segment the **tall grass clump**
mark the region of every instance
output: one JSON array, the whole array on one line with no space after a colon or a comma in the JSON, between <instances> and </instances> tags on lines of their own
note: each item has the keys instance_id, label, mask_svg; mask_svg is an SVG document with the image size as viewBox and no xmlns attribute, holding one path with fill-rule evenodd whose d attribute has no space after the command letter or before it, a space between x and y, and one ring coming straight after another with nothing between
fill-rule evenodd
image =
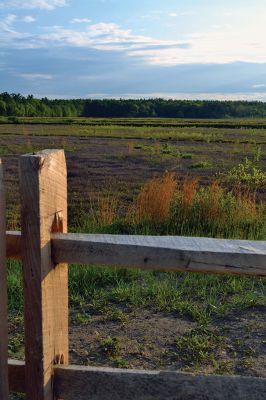
<instances>
[{"instance_id":1,"label":"tall grass clump","mask_svg":"<svg viewBox=\"0 0 266 400\"><path fill-rule=\"evenodd\" d=\"M99 226L99 224L107 225L111 225L117 217L118 209L118 199L114 197L108 196L107 197L99 198L97 199L96 210L95 212L92 212L92 216L94 225Z\"/></svg>"},{"instance_id":2,"label":"tall grass clump","mask_svg":"<svg viewBox=\"0 0 266 400\"><path fill-rule=\"evenodd\" d=\"M263 232L265 224L265 206L257 201L256 194L248 191L238 192L229 191L221 186L216 182L206 187L200 187L195 180L186 180L176 193L172 205L168 233L192 236L222 237L227 238L252 239L262 239L264 234Z\"/></svg>"},{"instance_id":3,"label":"tall grass clump","mask_svg":"<svg viewBox=\"0 0 266 400\"><path fill-rule=\"evenodd\" d=\"M240 191L237 187L230 189L222 186L216 180L206 186L200 185L198 178L186 178L183 182L178 184L173 173L167 172L161 177L151 179L145 183L133 202L128 208L124 207L125 212L121 214L121 205L116 198L109 195L98 199L93 204L89 213L81 211L80 225L75 229L82 232L91 232L119 234L179 235L184 236L199 236L223 238L259 240L266 238L266 220L265 205L259 200L256 192L242 187Z\"/></svg>"},{"instance_id":4,"label":"tall grass clump","mask_svg":"<svg viewBox=\"0 0 266 400\"><path fill-rule=\"evenodd\" d=\"M140 223L144 223L156 225L164 223L169 218L170 212L170 208L171 204L176 188L176 182L174 174L167 172L162 179L158 178L153 178L145 184L137 197L133 210L135 222L138 224Z\"/></svg>"},{"instance_id":5,"label":"tall grass clump","mask_svg":"<svg viewBox=\"0 0 266 400\"><path fill-rule=\"evenodd\" d=\"M258 201L256 193L244 189L240 191L232 190L222 187L216 180L208 186L200 185L197 178L186 179L178 186L173 174L167 173L161 178L153 178L145 184L130 209L130 217L123 225L124 231L120 229L119 233L154 234L168 235L201 236L240 239L265 239L265 207L263 203Z\"/></svg>"},{"instance_id":6,"label":"tall grass clump","mask_svg":"<svg viewBox=\"0 0 266 400\"><path fill-rule=\"evenodd\" d=\"M85 204L80 204L80 210L75 210L74 217L74 221L72 221L71 230L77 232L75 231L86 233L100 233L109 232L113 224L115 225L118 218L119 210L119 201L117 197L109 194L89 201L89 209L83 205Z\"/></svg>"}]
</instances>

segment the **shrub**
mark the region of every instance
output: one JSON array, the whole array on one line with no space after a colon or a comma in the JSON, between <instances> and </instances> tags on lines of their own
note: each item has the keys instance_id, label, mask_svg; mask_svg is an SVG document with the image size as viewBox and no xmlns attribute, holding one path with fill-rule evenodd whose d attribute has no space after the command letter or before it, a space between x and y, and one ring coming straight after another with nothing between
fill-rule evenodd
<instances>
[{"instance_id":1,"label":"shrub","mask_svg":"<svg viewBox=\"0 0 266 400\"><path fill-rule=\"evenodd\" d=\"M246 158L244 162L239 164L231 169L225 176L225 181L235 186L242 186L249 190L256 190L261 189L266 190L266 173L259 168L251 161Z\"/></svg>"}]
</instances>

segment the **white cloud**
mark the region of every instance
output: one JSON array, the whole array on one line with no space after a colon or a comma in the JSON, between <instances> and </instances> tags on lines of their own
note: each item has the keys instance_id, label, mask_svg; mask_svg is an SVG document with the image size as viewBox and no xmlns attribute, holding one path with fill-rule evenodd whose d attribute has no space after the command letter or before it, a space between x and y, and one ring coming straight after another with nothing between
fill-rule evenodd
<instances>
[{"instance_id":1,"label":"white cloud","mask_svg":"<svg viewBox=\"0 0 266 400\"><path fill-rule=\"evenodd\" d=\"M34 17L27 15L29 16L24 16L24 17L20 19L14 14L9 14L4 18L2 22L0 20L0 24L7 26L11 26L12 25L17 21L22 21L28 23L34 22L36 19Z\"/></svg>"},{"instance_id":2,"label":"white cloud","mask_svg":"<svg viewBox=\"0 0 266 400\"><path fill-rule=\"evenodd\" d=\"M90 19L86 18L78 19L80 18L75 18L70 21L70 22L74 24L75 23L90 23L91 21Z\"/></svg>"},{"instance_id":3,"label":"white cloud","mask_svg":"<svg viewBox=\"0 0 266 400\"><path fill-rule=\"evenodd\" d=\"M162 98L166 99L187 100L217 100L224 101L222 100L243 101L266 101L266 92L262 93L257 92L247 93L207 93L169 92L166 93L162 92L151 92L147 93L117 93L113 94L107 93L88 93L86 97L91 98L102 99L107 98L118 99L122 98L127 99L138 99L143 98L147 99L152 98Z\"/></svg>"},{"instance_id":4,"label":"white cloud","mask_svg":"<svg viewBox=\"0 0 266 400\"><path fill-rule=\"evenodd\" d=\"M35 97L40 98L46 97L50 99L68 99L83 98L106 99L106 98L113 99L140 99L147 98L145 99L156 98L172 99L181 100L223 100L242 101L240 100L249 101L266 101L266 92L262 93L257 92L249 93L205 93L171 92L163 92L129 93L114 93L102 92L96 93L92 92L87 94L84 96L80 96L80 94L72 95L74 94L51 94L43 93L35 94ZM24 93L25 96L29 93Z\"/></svg>"},{"instance_id":5,"label":"white cloud","mask_svg":"<svg viewBox=\"0 0 266 400\"><path fill-rule=\"evenodd\" d=\"M185 40L189 45L187 48L165 48L145 50L147 49L140 49L133 51L129 51L128 55L143 58L148 62L152 64L170 66L181 64L220 64L238 62L261 63L266 63L266 43L264 39L266 36L266 26L265 22L266 16L266 9L262 9L257 12L256 18L250 18L247 23L237 25L233 24L225 29L221 25L220 29L211 29L195 34L186 35Z\"/></svg>"},{"instance_id":6,"label":"white cloud","mask_svg":"<svg viewBox=\"0 0 266 400\"><path fill-rule=\"evenodd\" d=\"M29 15L24 17L23 16L22 21L27 23L31 23L37 20L33 17Z\"/></svg>"},{"instance_id":7,"label":"white cloud","mask_svg":"<svg viewBox=\"0 0 266 400\"><path fill-rule=\"evenodd\" d=\"M266 84L254 84L252 87L256 89L265 88L266 88Z\"/></svg>"},{"instance_id":8,"label":"white cloud","mask_svg":"<svg viewBox=\"0 0 266 400\"><path fill-rule=\"evenodd\" d=\"M16 21L17 17L17 16L13 14L9 14L8 16L7 14L7 18L6 16L3 22L8 25L11 25Z\"/></svg>"},{"instance_id":9,"label":"white cloud","mask_svg":"<svg viewBox=\"0 0 266 400\"><path fill-rule=\"evenodd\" d=\"M0 44L2 47L27 48L33 48L34 36L31 34L24 32L19 32L13 27L14 23L18 20L17 16L13 14L9 14L9 15L5 17L2 21L0 19Z\"/></svg>"},{"instance_id":10,"label":"white cloud","mask_svg":"<svg viewBox=\"0 0 266 400\"><path fill-rule=\"evenodd\" d=\"M191 13L189 12L172 12L167 15L170 17L175 17L184 16L191 15Z\"/></svg>"},{"instance_id":11,"label":"white cloud","mask_svg":"<svg viewBox=\"0 0 266 400\"><path fill-rule=\"evenodd\" d=\"M123 29L118 25L114 23L97 23L99 24L88 25L85 31L77 31L60 27L54 27L53 32L41 35L38 37L42 42L51 43L59 45L70 45L80 47L92 48L97 50L118 51L122 51L129 55L138 55L137 52L141 52L140 57L146 58L152 50L153 51L171 47L172 48L185 47L187 44L181 41L167 41L154 39L150 37L132 34L131 30Z\"/></svg>"},{"instance_id":12,"label":"white cloud","mask_svg":"<svg viewBox=\"0 0 266 400\"><path fill-rule=\"evenodd\" d=\"M52 10L58 7L66 6L67 4L66 0L13 0L5 0L0 3L0 8L7 8L28 9L37 9Z\"/></svg>"},{"instance_id":13,"label":"white cloud","mask_svg":"<svg viewBox=\"0 0 266 400\"><path fill-rule=\"evenodd\" d=\"M163 13L162 11L152 11L148 14L142 15L141 18L143 19L156 20L160 19Z\"/></svg>"},{"instance_id":14,"label":"white cloud","mask_svg":"<svg viewBox=\"0 0 266 400\"><path fill-rule=\"evenodd\" d=\"M102 22L97 24L88 23L83 30L65 28L61 26L51 26L46 28L46 33L40 34L32 34L16 31L12 26L16 21L16 15L10 14L6 19L0 23L0 32L5 33L0 36L0 41L5 47L24 48L35 48L63 46L70 46L107 51L123 52L126 56L137 58L147 63L155 65L172 66L182 64L220 64L237 62L266 63L266 23L266 10L261 9L255 19L251 18L246 24L228 26L226 30L222 27L210 28L204 32L189 34L182 40L159 40L148 36L136 35L129 29L122 28L119 24Z\"/></svg>"},{"instance_id":15,"label":"white cloud","mask_svg":"<svg viewBox=\"0 0 266 400\"><path fill-rule=\"evenodd\" d=\"M24 79L33 81L34 80L38 80L40 79L45 80L49 80L53 79L53 76L49 74L33 73L24 73L22 74L16 75Z\"/></svg>"}]
</instances>

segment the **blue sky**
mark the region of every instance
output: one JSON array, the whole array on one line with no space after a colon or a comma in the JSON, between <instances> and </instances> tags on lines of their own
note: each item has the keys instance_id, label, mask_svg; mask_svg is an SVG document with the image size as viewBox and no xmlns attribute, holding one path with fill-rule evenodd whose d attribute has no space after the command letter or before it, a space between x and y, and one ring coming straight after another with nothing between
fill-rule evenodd
<instances>
[{"instance_id":1,"label":"blue sky","mask_svg":"<svg viewBox=\"0 0 266 400\"><path fill-rule=\"evenodd\" d=\"M266 100L266 0L215 0L25 0L0 0L0 91L19 92L26 95L31 93L39 97L45 96L53 98L91 97L95 98L112 97L159 97L186 98Z\"/></svg>"}]
</instances>

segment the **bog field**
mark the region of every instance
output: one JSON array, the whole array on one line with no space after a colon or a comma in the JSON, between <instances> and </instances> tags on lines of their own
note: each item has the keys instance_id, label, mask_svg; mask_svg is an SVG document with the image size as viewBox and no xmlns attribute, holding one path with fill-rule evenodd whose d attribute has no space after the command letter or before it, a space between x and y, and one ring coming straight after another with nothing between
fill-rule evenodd
<instances>
[{"instance_id":1,"label":"bog field","mask_svg":"<svg viewBox=\"0 0 266 400\"><path fill-rule=\"evenodd\" d=\"M20 155L48 148L65 149L68 173L69 232L199 236L223 238L266 240L265 196L266 186L266 120L244 120L119 119L51 118L25 118L7 117L0 120L0 156L4 163L7 189L8 225L9 230L20 229L18 179L18 160ZM89 267L75 269L70 266L69 272L70 316L70 357L73 364L114 366L124 368L162 369L224 374L249 375L266 377L266 331L265 327L266 305L266 287L264 278L153 272ZM8 287L10 340L9 353L12 358L23 358L23 312L20 264L14 261L9 263Z\"/></svg>"}]
</instances>

